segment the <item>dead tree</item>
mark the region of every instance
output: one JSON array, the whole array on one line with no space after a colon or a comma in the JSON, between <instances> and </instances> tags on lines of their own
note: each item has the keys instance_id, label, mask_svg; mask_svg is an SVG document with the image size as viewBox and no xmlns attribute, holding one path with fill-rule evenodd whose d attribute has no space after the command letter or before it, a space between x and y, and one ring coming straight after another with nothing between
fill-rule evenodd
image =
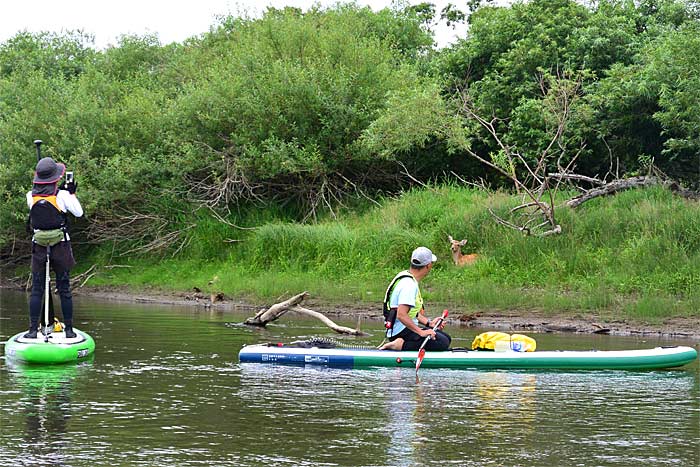
<instances>
[{"instance_id":1,"label":"dead tree","mask_svg":"<svg viewBox=\"0 0 700 467\"><path fill-rule=\"evenodd\" d=\"M358 336L368 335L358 329L353 329L338 325L321 313L305 308L300 305L304 298L308 297L308 292L302 292L287 300L273 305L267 309L260 310L255 316L246 319L243 324L264 327L269 323L277 319L289 311L295 312L321 320L324 324L334 331L340 334L346 334Z\"/></svg>"},{"instance_id":2,"label":"dead tree","mask_svg":"<svg viewBox=\"0 0 700 467\"><path fill-rule=\"evenodd\" d=\"M553 157L557 154L557 165L567 172L584 147L580 147L564 168L560 165L566 153L566 148L562 140L571 112L571 106L581 93L581 79L571 80L558 77L550 84L542 75L539 80L548 114L554 124L550 131L551 137L545 149L535 159L535 163L529 163L517 148L505 143L497 128L502 120L496 117L488 119L481 115L468 92L460 92L462 113L469 119L478 123L496 144L499 151L484 157L466 146L465 151L472 157L503 175L512 182L516 191L524 197L521 204L510 209L508 216L497 215L492 209L488 210L499 224L521 231L526 235L544 236L561 233L561 227L557 222L555 214L554 197L559 187L558 183L552 184L547 174L547 168L553 164Z\"/></svg>"},{"instance_id":3,"label":"dead tree","mask_svg":"<svg viewBox=\"0 0 700 467\"><path fill-rule=\"evenodd\" d=\"M581 145L574 154L569 154L563 138L571 113L572 106L581 94L581 78L572 79L561 75L550 79L540 76L539 81L545 111L551 126L549 131L551 138L543 151L535 158L526 158L514 147L506 143L499 133L498 126L504 121L496 117L489 119L483 117L467 91L460 93L462 114L485 130L498 147L498 151L485 156L478 154L469 147L464 148L470 156L498 172L512 182L515 189L522 197L522 203L510 209L507 215L500 215L489 208L490 213L499 224L522 232L526 235L546 236L559 233L563 230L556 220L554 199L563 185L581 192L561 205L574 208L591 199L616 193L627 189L660 185L666 187L676 194L690 200L700 200L700 193L688 190L671 180L649 161L647 175L621 178L618 171L613 172L613 156L610 152L610 170L603 178L592 177L574 173L575 163L586 144ZM558 172L546 172L556 165Z\"/></svg>"}]
</instances>

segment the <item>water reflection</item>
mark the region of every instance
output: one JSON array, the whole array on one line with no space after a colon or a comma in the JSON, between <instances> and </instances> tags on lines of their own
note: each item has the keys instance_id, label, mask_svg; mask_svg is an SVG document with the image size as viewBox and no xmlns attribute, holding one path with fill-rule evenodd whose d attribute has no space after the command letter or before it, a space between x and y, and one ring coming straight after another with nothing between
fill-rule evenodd
<instances>
[{"instance_id":1,"label":"water reflection","mask_svg":"<svg viewBox=\"0 0 700 467\"><path fill-rule=\"evenodd\" d=\"M93 364L85 367L54 367L59 373L51 385L42 371L36 379L0 361L0 466L28 465L229 466L395 466L399 465L458 466L700 465L700 365L675 371L623 372L492 371L421 369L419 385L413 368L386 368L355 370L239 364L236 355L242 345L264 341L289 341L317 335L335 337L315 321L288 319L263 331L224 323L243 321L250 313L238 316L194 309L76 300L77 314L99 345ZM540 348L643 348L682 342L591 336L541 335L537 338ZM26 325L26 299L0 300L0 341ZM472 342L474 329L454 330L457 342Z\"/></svg>"},{"instance_id":2,"label":"water reflection","mask_svg":"<svg viewBox=\"0 0 700 467\"><path fill-rule=\"evenodd\" d=\"M71 442L65 439L69 420L71 416L71 394L73 385L92 363L92 358L82 363L62 365L27 365L7 360L6 364L10 378L8 384L22 396L18 409L18 416L24 419L24 433L20 445L22 452L21 465L64 465L66 461L66 454L70 452Z\"/></svg>"},{"instance_id":3,"label":"water reflection","mask_svg":"<svg viewBox=\"0 0 700 467\"><path fill-rule=\"evenodd\" d=\"M238 435L248 440L263 432L280 443L247 445L258 461L273 456L284 465L294 465L309 458L310 452L291 448L290 444L312 445L320 440L334 442L335 460L352 458L354 462L335 465L409 466L418 465L501 466L514 465L637 465L640 458L657 459L653 464L699 465L698 437L700 431L697 382L692 372L680 371L659 372L597 371L588 372L425 370L418 385L411 369L350 370L241 364L239 400L249 409L240 414L257 423L254 431L242 427ZM264 408L272 406L285 415L282 425ZM338 442L349 437L355 440L355 449Z\"/></svg>"},{"instance_id":4,"label":"water reflection","mask_svg":"<svg viewBox=\"0 0 700 467\"><path fill-rule=\"evenodd\" d=\"M447 378L439 369L424 372L417 384L411 384L410 371L404 370L393 371L388 378L386 372L381 379L392 385L386 393L392 396L387 402L388 426L391 436L387 451L387 465L403 466L428 465L441 447L453 451L457 446L464 457L453 460L460 465L467 465L474 454L469 447L502 444L504 433L503 429L507 424L533 430L536 414L535 393L536 375L521 373L473 372L470 378L462 378L462 371L450 371ZM442 452L436 459L445 459ZM473 465L482 465L478 461Z\"/></svg>"}]
</instances>

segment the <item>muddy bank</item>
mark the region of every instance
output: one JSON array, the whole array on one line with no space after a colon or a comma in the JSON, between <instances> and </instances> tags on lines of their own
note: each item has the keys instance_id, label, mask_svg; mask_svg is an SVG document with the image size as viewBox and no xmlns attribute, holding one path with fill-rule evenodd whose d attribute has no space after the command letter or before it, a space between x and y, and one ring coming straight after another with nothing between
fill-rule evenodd
<instances>
[{"instance_id":1,"label":"muddy bank","mask_svg":"<svg viewBox=\"0 0 700 467\"><path fill-rule=\"evenodd\" d=\"M575 314L564 316L538 310L515 310L505 312L501 310L481 310L476 312L454 304L429 304L429 316L438 315L440 310L446 308L450 310L449 325L509 332L542 332L604 334L624 336L642 336L691 339L700 343L700 316L689 318L671 318L655 323L639 322L617 318L613 315ZM270 307L275 302L256 303L221 295L210 295L198 290L173 292L152 288L137 290L115 286L87 286L73 288L74 296L87 296L99 299L129 303L145 303L212 308L224 311L249 311L251 316L261 309ZM367 302L353 303L332 303L311 297L302 302L304 306L332 317L347 319L362 318L363 328L381 323L381 305ZM5 281L0 287L18 290L23 290L18 284ZM283 301L294 294L290 294L276 301Z\"/></svg>"},{"instance_id":2,"label":"muddy bank","mask_svg":"<svg viewBox=\"0 0 700 467\"><path fill-rule=\"evenodd\" d=\"M491 311L481 311L475 312L453 304L431 304L429 308L435 312L429 315L438 315L437 310L450 309L449 325L453 325L508 332L544 332L602 334L625 336L649 336L690 339L700 342L700 316L691 318L671 318L658 323L633 322L609 316L584 315L563 316L537 310ZM167 304L227 310L250 311L251 316L261 309L270 307L275 302L263 303L253 303L220 295L212 296L197 290L182 292L174 292L152 289L147 289L136 291L120 287L86 287L74 290L74 295L95 297L101 299L137 303ZM348 319L359 317L366 322L363 327L375 325L368 322L375 322L380 326L381 316L381 305L369 303L329 303L310 297L303 302L304 306L332 317ZM282 302L293 294L278 299Z\"/></svg>"}]
</instances>

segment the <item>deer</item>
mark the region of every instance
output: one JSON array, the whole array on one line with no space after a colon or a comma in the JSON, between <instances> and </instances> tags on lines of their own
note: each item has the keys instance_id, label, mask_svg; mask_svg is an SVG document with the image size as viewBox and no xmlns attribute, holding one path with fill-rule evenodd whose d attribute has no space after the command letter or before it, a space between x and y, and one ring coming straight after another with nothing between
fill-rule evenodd
<instances>
[{"instance_id":1,"label":"deer","mask_svg":"<svg viewBox=\"0 0 700 467\"><path fill-rule=\"evenodd\" d=\"M461 249L467 242L467 238L460 241L454 240L451 235L448 235L449 242L451 243L452 258L456 266L462 266L471 265L478 259L479 255L475 253L473 254L462 254Z\"/></svg>"}]
</instances>

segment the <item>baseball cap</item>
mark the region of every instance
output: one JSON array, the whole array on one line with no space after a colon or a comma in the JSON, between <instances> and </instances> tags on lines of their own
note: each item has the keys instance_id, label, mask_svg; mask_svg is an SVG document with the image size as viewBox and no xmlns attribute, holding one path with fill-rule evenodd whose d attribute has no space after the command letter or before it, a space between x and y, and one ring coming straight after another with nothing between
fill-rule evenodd
<instances>
[{"instance_id":1,"label":"baseball cap","mask_svg":"<svg viewBox=\"0 0 700 467\"><path fill-rule=\"evenodd\" d=\"M418 247L412 252L411 259L411 264L414 266L426 266L426 265L437 261L437 257L433 254L431 250L425 247Z\"/></svg>"}]
</instances>

